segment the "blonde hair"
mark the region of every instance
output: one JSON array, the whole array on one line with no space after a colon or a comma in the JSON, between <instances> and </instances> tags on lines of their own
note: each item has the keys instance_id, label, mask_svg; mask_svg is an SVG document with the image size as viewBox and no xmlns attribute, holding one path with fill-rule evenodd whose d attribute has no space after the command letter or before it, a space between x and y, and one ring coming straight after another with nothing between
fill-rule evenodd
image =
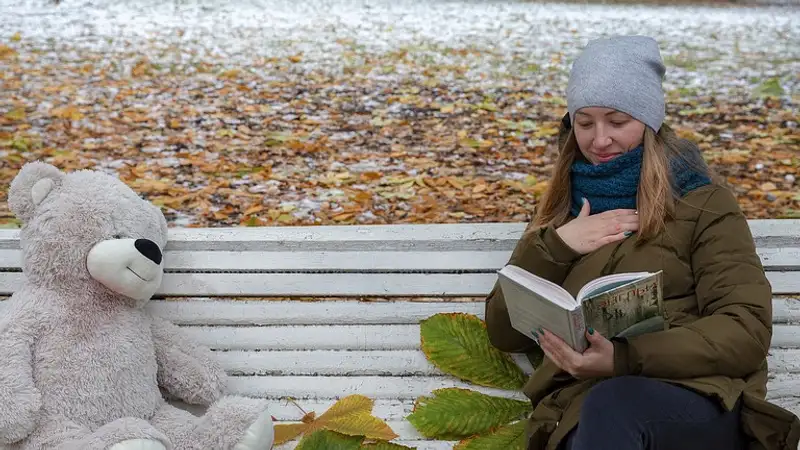
<instances>
[{"instance_id":1,"label":"blonde hair","mask_svg":"<svg viewBox=\"0 0 800 450\"><path fill-rule=\"evenodd\" d=\"M639 229L636 236L639 242L653 238L665 230L666 222L674 216L675 205L679 200L671 174L669 161L676 159L682 160L684 166L711 177L709 169L698 153L697 147L689 141L680 138L664 123L657 134L649 127L645 127L643 139L643 158L640 179L648 181L639 183L637 194L637 208L639 219ZM539 228L550 225L560 226L568 219L571 206L571 194L570 169L576 158L582 158L574 132L563 123L559 135L559 145L560 151L553 168L549 186L541 201L537 206L532 228Z\"/></svg>"}]
</instances>

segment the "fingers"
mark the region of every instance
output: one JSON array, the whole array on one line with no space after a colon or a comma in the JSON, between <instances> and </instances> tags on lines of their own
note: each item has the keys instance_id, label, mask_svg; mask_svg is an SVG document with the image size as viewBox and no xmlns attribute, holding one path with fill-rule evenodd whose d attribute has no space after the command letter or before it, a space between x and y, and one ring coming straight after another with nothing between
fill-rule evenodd
<instances>
[{"instance_id":1,"label":"fingers","mask_svg":"<svg viewBox=\"0 0 800 450\"><path fill-rule=\"evenodd\" d=\"M590 205L588 199L584 198L583 199L583 203L580 211L578 217L585 217L590 215Z\"/></svg>"},{"instance_id":2,"label":"fingers","mask_svg":"<svg viewBox=\"0 0 800 450\"><path fill-rule=\"evenodd\" d=\"M586 330L585 335L590 344L593 346L603 345L611 342L591 327Z\"/></svg>"},{"instance_id":3,"label":"fingers","mask_svg":"<svg viewBox=\"0 0 800 450\"><path fill-rule=\"evenodd\" d=\"M573 349L560 338L554 334L548 331L540 331L539 336L540 346L547 356L562 369L572 374L576 365L576 358L580 358L581 355Z\"/></svg>"},{"instance_id":4,"label":"fingers","mask_svg":"<svg viewBox=\"0 0 800 450\"><path fill-rule=\"evenodd\" d=\"M639 230L639 216L635 212L634 210L613 210L607 212L613 212L614 214L604 217L605 230L608 235L623 233L627 231L634 232ZM634 211L633 214L629 211Z\"/></svg>"},{"instance_id":5,"label":"fingers","mask_svg":"<svg viewBox=\"0 0 800 450\"><path fill-rule=\"evenodd\" d=\"M630 231L626 231L624 232L608 235L598 240L599 246L602 246L614 242L620 241L626 238L630 235Z\"/></svg>"},{"instance_id":6,"label":"fingers","mask_svg":"<svg viewBox=\"0 0 800 450\"><path fill-rule=\"evenodd\" d=\"M638 211L635 209L616 209L612 210L609 210L596 215L601 216L608 218L618 217L633 216L638 216Z\"/></svg>"}]
</instances>

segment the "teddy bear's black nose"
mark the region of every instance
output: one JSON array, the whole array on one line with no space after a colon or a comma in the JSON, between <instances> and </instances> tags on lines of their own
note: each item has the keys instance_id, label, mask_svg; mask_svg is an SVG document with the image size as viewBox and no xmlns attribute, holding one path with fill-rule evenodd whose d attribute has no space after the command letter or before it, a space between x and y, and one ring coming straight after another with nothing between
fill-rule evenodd
<instances>
[{"instance_id":1,"label":"teddy bear's black nose","mask_svg":"<svg viewBox=\"0 0 800 450\"><path fill-rule=\"evenodd\" d=\"M135 247L141 254L157 264L160 264L162 260L162 254L157 244L152 241L148 239L136 239L134 243Z\"/></svg>"}]
</instances>

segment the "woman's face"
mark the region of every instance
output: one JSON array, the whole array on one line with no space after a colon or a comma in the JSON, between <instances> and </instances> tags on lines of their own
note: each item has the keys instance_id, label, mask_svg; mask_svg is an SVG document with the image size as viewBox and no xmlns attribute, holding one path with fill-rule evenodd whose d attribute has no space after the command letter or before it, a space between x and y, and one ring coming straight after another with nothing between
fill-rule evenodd
<instances>
[{"instance_id":1,"label":"woman's face","mask_svg":"<svg viewBox=\"0 0 800 450\"><path fill-rule=\"evenodd\" d=\"M642 143L645 125L627 114L613 109L601 107L586 107L577 111L575 115L574 131L580 151L588 161L595 165L607 162L628 151L633 149Z\"/></svg>"}]
</instances>

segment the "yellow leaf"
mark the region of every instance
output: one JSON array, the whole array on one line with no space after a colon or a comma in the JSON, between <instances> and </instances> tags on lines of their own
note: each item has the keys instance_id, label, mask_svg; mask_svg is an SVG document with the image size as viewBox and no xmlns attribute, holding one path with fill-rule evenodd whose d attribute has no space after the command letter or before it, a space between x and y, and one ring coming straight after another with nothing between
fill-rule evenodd
<instances>
[{"instance_id":1,"label":"yellow leaf","mask_svg":"<svg viewBox=\"0 0 800 450\"><path fill-rule=\"evenodd\" d=\"M243 215L247 216L248 215L254 214L260 212L264 210L264 207L261 205L256 205L249 208L245 211L244 211Z\"/></svg>"},{"instance_id":2,"label":"yellow leaf","mask_svg":"<svg viewBox=\"0 0 800 450\"><path fill-rule=\"evenodd\" d=\"M338 173L334 175L335 178L339 180L345 180L351 178L351 174L348 172L341 172L343 173Z\"/></svg>"},{"instance_id":3,"label":"yellow leaf","mask_svg":"<svg viewBox=\"0 0 800 450\"><path fill-rule=\"evenodd\" d=\"M761 190L766 192L773 191L777 189L777 187L774 183L770 182L766 182L762 184L761 183L760 188Z\"/></svg>"},{"instance_id":4,"label":"yellow leaf","mask_svg":"<svg viewBox=\"0 0 800 450\"><path fill-rule=\"evenodd\" d=\"M452 177L447 177L447 182L452 186L457 189L462 189L465 187L466 183L462 181Z\"/></svg>"},{"instance_id":5,"label":"yellow leaf","mask_svg":"<svg viewBox=\"0 0 800 450\"><path fill-rule=\"evenodd\" d=\"M287 58L293 63L298 63L302 61L302 59L301 55L294 55Z\"/></svg>"},{"instance_id":6,"label":"yellow leaf","mask_svg":"<svg viewBox=\"0 0 800 450\"><path fill-rule=\"evenodd\" d=\"M534 133L534 137L537 138L541 138L546 137L553 136L558 134L558 128L550 126L546 126L541 128Z\"/></svg>"},{"instance_id":7,"label":"yellow leaf","mask_svg":"<svg viewBox=\"0 0 800 450\"><path fill-rule=\"evenodd\" d=\"M84 116L75 106L69 105L71 106L67 106L59 108L55 108L50 112L54 117L61 118L72 121L80 120Z\"/></svg>"},{"instance_id":8,"label":"yellow leaf","mask_svg":"<svg viewBox=\"0 0 800 450\"><path fill-rule=\"evenodd\" d=\"M360 178L365 181L370 181L374 180L379 179L383 176L380 172L368 171L369 172L365 172L361 173Z\"/></svg>"},{"instance_id":9,"label":"yellow leaf","mask_svg":"<svg viewBox=\"0 0 800 450\"><path fill-rule=\"evenodd\" d=\"M5 45L0 44L0 60L10 58L16 55L17 55L17 51L12 48Z\"/></svg>"},{"instance_id":10,"label":"yellow leaf","mask_svg":"<svg viewBox=\"0 0 800 450\"><path fill-rule=\"evenodd\" d=\"M309 428L309 424L302 422L298 423L282 424L275 424L274 429L274 445L276 446L289 441L297 437Z\"/></svg>"},{"instance_id":11,"label":"yellow leaf","mask_svg":"<svg viewBox=\"0 0 800 450\"><path fill-rule=\"evenodd\" d=\"M181 122L177 119L171 119L168 125L170 129L176 129L180 128L181 124Z\"/></svg>"},{"instance_id":12,"label":"yellow leaf","mask_svg":"<svg viewBox=\"0 0 800 450\"><path fill-rule=\"evenodd\" d=\"M131 73L134 77L138 77L149 74L151 72L152 68L148 60L143 58L136 62L132 68Z\"/></svg>"},{"instance_id":13,"label":"yellow leaf","mask_svg":"<svg viewBox=\"0 0 800 450\"><path fill-rule=\"evenodd\" d=\"M366 396L355 394L341 399L317 419L315 423L329 430L338 432L342 434L364 436L371 439L391 440L398 437L387 424L377 417L372 416L371 412L374 402Z\"/></svg>"},{"instance_id":14,"label":"yellow leaf","mask_svg":"<svg viewBox=\"0 0 800 450\"><path fill-rule=\"evenodd\" d=\"M26 116L25 110L22 108L15 108L4 115L5 118L12 120L16 120L18 121L25 120Z\"/></svg>"},{"instance_id":15,"label":"yellow leaf","mask_svg":"<svg viewBox=\"0 0 800 450\"><path fill-rule=\"evenodd\" d=\"M16 32L15 34L11 36L11 41L14 42L19 42L22 38L21 34L20 32Z\"/></svg>"},{"instance_id":16,"label":"yellow leaf","mask_svg":"<svg viewBox=\"0 0 800 450\"><path fill-rule=\"evenodd\" d=\"M454 112L455 107L456 106L452 104L448 104L441 107L440 110L443 113L449 113L447 114Z\"/></svg>"},{"instance_id":17,"label":"yellow leaf","mask_svg":"<svg viewBox=\"0 0 800 450\"><path fill-rule=\"evenodd\" d=\"M537 194L541 195L542 194L546 191L549 186L549 180L545 180L537 183L532 188L534 193Z\"/></svg>"},{"instance_id":18,"label":"yellow leaf","mask_svg":"<svg viewBox=\"0 0 800 450\"><path fill-rule=\"evenodd\" d=\"M219 78L228 79L233 79L239 76L241 72L241 70L237 69L231 69L224 72L219 75Z\"/></svg>"},{"instance_id":19,"label":"yellow leaf","mask_svg":"<svg viewBox=\"0 0 800 450\"><path fill-rule=\"evenodd\" d=\"M371 200L372 198L372 194L368 192L364 191L358 191L353 197L354 200L360 203L366 202Z\"/></svg>"},{"instance_id":20,"label":"yellow leaf","mask_svg":"<svg viewBox=\"0 0 800 450\"><path fill-rule=\"evenodd\" d=\"M300 423L290 424L279 424L275 426L275 446L295 438L301 434L308 435L318 430L323 429L351 436L363 436L369 439L389 441L399 436L384 421L372 415L373 401L366 396L355 394L340 399L323 414L315 419L315 415L313 411L305 414ZM340 215L352 215L350 212Z\"/></svg>"}]
</instances>

